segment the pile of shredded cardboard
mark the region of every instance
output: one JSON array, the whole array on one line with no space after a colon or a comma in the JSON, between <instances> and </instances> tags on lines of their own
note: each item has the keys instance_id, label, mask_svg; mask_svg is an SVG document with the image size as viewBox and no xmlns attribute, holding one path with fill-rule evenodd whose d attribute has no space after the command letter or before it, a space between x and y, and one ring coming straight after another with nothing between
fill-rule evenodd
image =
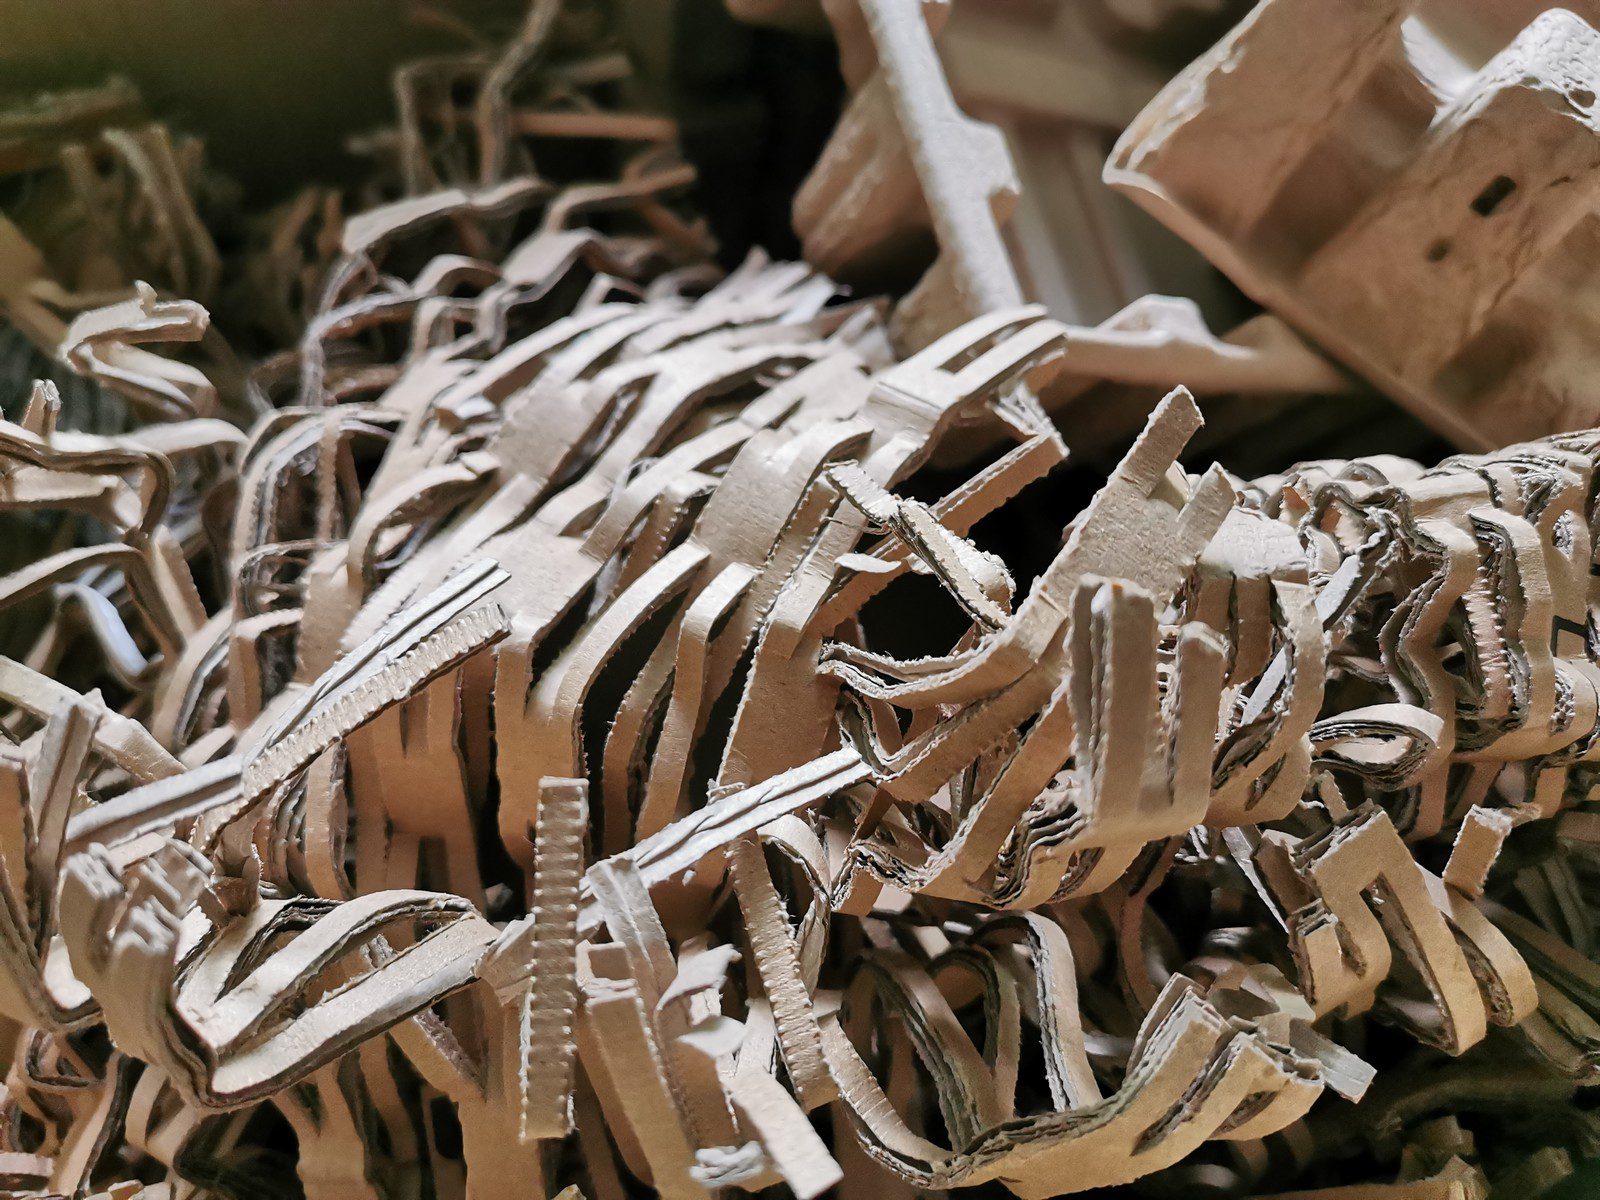
<instances>
[{"instance_id":1,"label":"pile of shredded cardboard","mask_svg":"<svg viewBox=\"0 0 1600 1200\"><path fill-rule=\"evenodd\" d=\"M119 164L76 182L165 274L162 288L66 289L11 225L1 274L7 318L129 407L124 432L74 432L49 382L0 431L0 506L12 528L50 531L0 588L24 640L0 661L0 983L9 1066L0 1095L0 1182L6 1195L345 1200L694 1197L766 1190L878 1200L987 1183L1029 1200L1139 1182L1137 1195L1365 1200L1530 1199L1600 1147L1596 1112L1573 1098L1600 1078L1600 971L1591 898L1600 864L1600 644L1595 621L1600 432L1566 433L1428 467L1394 456L1308 463L1254 482L1178 463L1203 420L1188 390L1170 392L1084 508L1027 517L1046 566L1021 578L982 542L1069 453L1042 402L1084 352L1149 373L1148 352L1005 301L959 187L938 202L942 256L905 305L852 297L811 266L753 258L724 274L678 194L691 177L652 119L600 106L615 60L545 52L559 5L541 0L504 56L443 68L391 140L399 197L344 220L332 195L305 198L252 248L241 282L285 331L275 357L240 364L179 284L202 289L216 251L190 213L172 141L157 129L101 145ZM899 170L863 145L873 104L911 123L949 99L866 62L846 125L869 189ZM613 177L557 186L535 171L520 137L572 128L628 149ZM1168 364L1207 363L1340 378L1300 344L1245 349L1167 342ZM916 177L981 183L981 156L954 138ZM880 47L924 28L914 6L867 0ZM843 180L836 137L806 203Z\"/></svg>"}]
</instances>

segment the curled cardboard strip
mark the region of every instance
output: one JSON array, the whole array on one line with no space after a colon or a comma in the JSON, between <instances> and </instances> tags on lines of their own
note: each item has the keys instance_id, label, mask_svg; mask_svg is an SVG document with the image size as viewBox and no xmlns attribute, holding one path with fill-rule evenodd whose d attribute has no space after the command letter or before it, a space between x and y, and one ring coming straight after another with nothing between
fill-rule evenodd
<instances>
[{"instance_id":1,"label":"curled cardboard strip","mask_svg":"<svg viewBox=\"0 0 1600 1200\"><path fill-rule=\"evenodd\" d=\"M752 258L724 275L666 199L688 174L653 144L609 182L563 188L529 173L508 130L530 124L508 89L554 28L541 3L506 60L440 66L478 83L475 171L429 139L455 110L417 75L398 151L411 192L344 225L311 319L250 382L267 409L244 432L216 418L183 362L134 349L150 337L201 331L204 314L145 293L77 317L67 361L131 396L138 425L117 436L64 430L48 387L0 435L0 512L58 514L60 542L0 583L0 605L33 613L32 638L0 667L0 1006L15 1041L0 1102L0 1174L11 1193L158 1200L267 1193L290 1170L307 1197L688 1197L782 1186L801 1198L997 1184L1026 1199L1135 1183L1318 1200L1467 1200L1559 1179L1567 1151L1600 1143L1572 1091L1600 1080L1600 977L1585 890L1600 860L1593 773L1600 756L1600 655L1593 619L1600 436L1576 432L1428 467L1393 457L1308 463L1253 483L1183 462L1202 416L1187 390L1173 390L1080 512L1050 512L1052 555L1027 578L982 543L993 522L1016 519L1068 448L1031 399L1069 369L1079 330L990 296L896 354L885 304L850 298L814 267ZM1511 1172L1458 1120L1456 1100L1563 1126ZM903 38L906 8L872 0L880 37ZM940 98L906 84L895 100L913 116ZM533 116L569 113L555 74ZM578 106L589 132L638 133Z\"/></svg>"},{"instance_id":2,"label":"curled cardboard strip","mask_svg":"<svg viewBox=\"0 0 1600 1200\"><path fill-rule=\"evenodd\" d=\"M702 295L599 298L490 355L422 347L377 402L282 412L241 443L166 427L158 450L97 449L39 421L3 431L37 506L130 489L114 539L10 594L51 601L31 664L9 663L6 1010L52 1049L14 1078L18 1120L55 1123L48 1177L98 1169L67 1156L79 1119L27 1101L50 1054L82 1057L87 1031L101 1025L122 1058L76 1066L91 1094L158 1088L194 1118L163 1152L182 1181L184 1140L264 1103L297 1128L307 1188L389 1190L405 1170L442 1172L438 1146L407 1131L436 1095L461 1125L458 1173L473 1196L560 1183L557 1144L577 1137L596 1193L627 1176L684 1196L780 1181L810 1197L839 1181L842 1136L879 1168L923 1189L997 1180L1027 1198L1128 1181L1178 1164L1210 1140L1259 1141L1302 1122L1325 1090L1357 1098L1372 1077L1325 1022L1368 1015L1457 1056L1537 1008L1546 964L1519 948L1549 933L1527 917L1500 922L1474 904L1516 827L1562 816L1600 729L1600 679L1587 639L1596 441L1576 435L1425 470L1396 460L1318 464L1248 486L1174 465L1200 418L1186 392L1171 395L1036 579L1022 586L966 533L1062 457L1051 431L1014 417L1016 445L942 501L909 501L892 490L1010 387L1058 368L1062 328L1026 309L968 324L900 364L885 360L875 309L835 305L809 271L754 262ZM238 473L230 605L213 612L189 600L209 545L183 554L152 480L201 488ZM911 659L872 648L855 616L919 573L949 592L972 625L954 646ZM1152 902L1161 887L1205 875L1278 924L1275 934L1187 959ZM95 650L126 711L49 678L69 646ZM94 591L101 634L72 625L67 577ZM171 455L204 446L208 471L174 474ZM1418 864L1419 846L1454 845L1439 875ZM831 1105L841 1114L825 1142L804 1114ZM114 648L128 643L144 666L118 675ZM1533 1034L1559 1056L1560 1026Z\"/></svg>"}]
</instances>

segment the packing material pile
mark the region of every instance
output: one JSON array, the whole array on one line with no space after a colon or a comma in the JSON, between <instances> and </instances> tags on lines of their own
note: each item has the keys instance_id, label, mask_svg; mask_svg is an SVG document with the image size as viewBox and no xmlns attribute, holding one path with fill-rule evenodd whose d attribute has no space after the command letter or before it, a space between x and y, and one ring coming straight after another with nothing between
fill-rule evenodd
<instances>
[{"instance_id":1,"label":"packing material pile","mask_svg":"<svg viewBox=\"0 0 1600 1200\"><path fill-rule=\"evenodd\" d=\"M1599 149L1600 42L1582 14L1555 9L1476 41L1514 5L1433 13L1398 1L1110 4L1075 52L1079 94L1007 89L997 66L1101 6L1023 3L970 17L903 0L729 4L740 20L833 29L850 99L793 208L806 261L718 264L668 115L618 106L626 64L596 6L538 0L505 50L406 67L398 128L376 139L367 207L326 186L268 213L224 254L197 213L200 149L158 126L120 127L121 91L62 99L20 126L15 153L62 220L0 225L0 305L10 326L115 409L91 431L45 378L0 423L0 504L16 564L0 582L0 997L8 1064L0 1099L0 1181L8 1195L126 1200L704 1197L738 1191L863 1200L983 1186L992 1194L1450 1200L1545 1194L1600 1150L1600 967L1591 886L1600 874L1600 431L1581 381ZM1225 286L1177 242L1101 237L1089 264L1188 257L1193 294L1136 296L1107 314L1108 278L1044 245L1052 216L1015 178L1051 134L1074 155L1119 136L1106 170L1263 306L1219 337L1207 323ZM1398 402L1458 446L1429 465L1390 452L1282 463L1253 479L1194 459L1208 418L1236 432L1330 408L1350 423ZM1221 23L1223 40L1164 83L1160 31ZM540 146L572 137L594 146L577 181L540 172ZM202 300L227 293L252 329L215 327ZM1049 481L1077 469L1086 499L1067 506ZM836 279L901 279L898 300Z\"/></svg>"}]
</instances>

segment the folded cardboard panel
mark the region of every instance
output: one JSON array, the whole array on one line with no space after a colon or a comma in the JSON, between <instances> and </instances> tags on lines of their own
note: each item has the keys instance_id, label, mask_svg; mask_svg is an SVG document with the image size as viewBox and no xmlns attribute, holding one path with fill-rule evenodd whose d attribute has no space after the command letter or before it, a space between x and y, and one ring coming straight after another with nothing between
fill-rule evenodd
<instances>
[{"instance_id":1,"label":"folded cardboard panel","mask_svg":"<svg viewBox=\"0 0 1600 1200\"><path fill-rule=\"evenodd\" d=\"M1580 384L1588 317L1586 266L1592 259L1600 133L1594 109L1600 64L1594 28L1583 15L1559 8L1528 12L1528 24L1506 28L1509 6L1382 3L1333 6L1277 0L1261 4L1230 35L1182 72L1123 135L1105 176L1201 249L1249 293L1461 445L1479 448L1593 422L1595 410Z\"/></svg>"}]
</instances>

